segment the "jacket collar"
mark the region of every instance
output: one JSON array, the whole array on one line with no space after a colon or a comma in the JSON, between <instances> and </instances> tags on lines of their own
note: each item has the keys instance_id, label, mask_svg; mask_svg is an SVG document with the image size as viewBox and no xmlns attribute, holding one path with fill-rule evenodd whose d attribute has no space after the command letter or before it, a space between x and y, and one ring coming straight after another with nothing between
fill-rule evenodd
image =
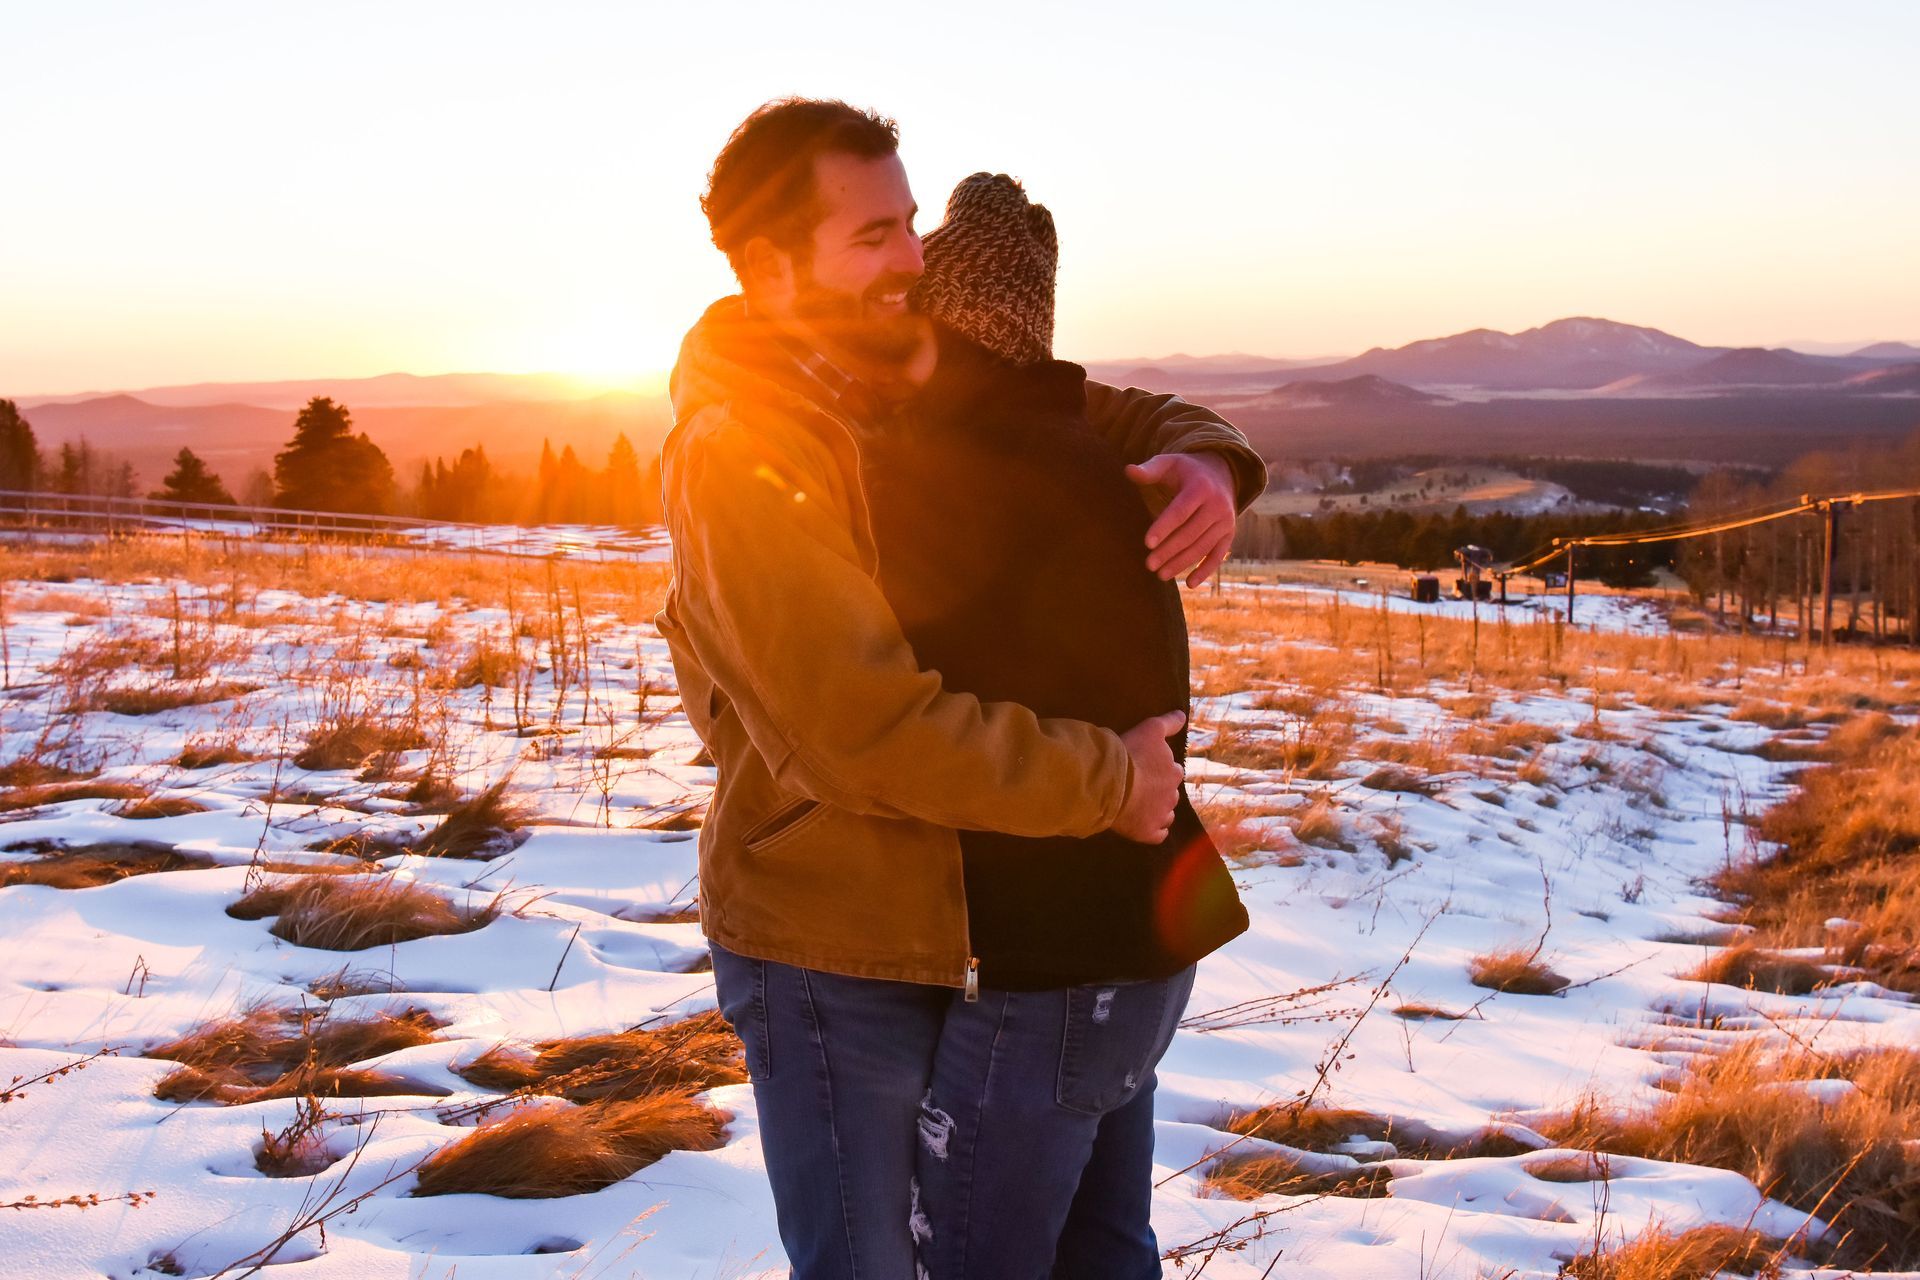
<instances>
[{"instance_id":1,"label":"jacket collar","mask_svg":"<svg viewBox=\"0 0 1920 1280\"><path fill-rule=\"evenodd\" d=\"M741 400L762 404L794 417L830 417L844 428L858 430L871 412L872 398L862 383L826 359L802 345L770 323L752 316L740 295L727 296L712 304L685 336L668 386L677 421L684 421L709 405Z\"/></svg>"}]
</instances>

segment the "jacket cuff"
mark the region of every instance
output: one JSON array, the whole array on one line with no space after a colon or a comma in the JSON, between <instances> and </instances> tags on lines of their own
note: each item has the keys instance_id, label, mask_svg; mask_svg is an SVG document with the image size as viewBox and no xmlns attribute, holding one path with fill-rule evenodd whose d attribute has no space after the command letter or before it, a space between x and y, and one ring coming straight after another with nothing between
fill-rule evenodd
<instances>
[{"instance_id":1,"label":"jacket cuff","mask_svg":"<svg viewBox=\"0 0 1920 1280\"><path fill-rule=\"evenodd\" d=\"M1232 474L1235 492L1234 502L1236 514L1244 513L1266 489L1268 474L1266 463L1250 446L1229 440L1201 440L1188 445L1181 451L1192 453L1204 452L1217 454L1226 461Z\"/></svg>"}]
</instances>

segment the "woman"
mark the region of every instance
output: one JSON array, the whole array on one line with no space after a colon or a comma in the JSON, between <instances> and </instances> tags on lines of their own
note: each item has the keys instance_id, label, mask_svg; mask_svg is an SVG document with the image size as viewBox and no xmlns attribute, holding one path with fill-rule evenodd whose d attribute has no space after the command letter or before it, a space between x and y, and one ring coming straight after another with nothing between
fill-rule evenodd
<instances>
[{"instance_id":1,"label":"woman","mask_svg":"<svg viewBox=\"0 0 1920 1280\"><path fill-rule=\"evenodd\" d=\"M863 455L882 586L924 668L940 671L945 687L1123 731L1155 713L1189 709L1187 635L1177 586L1146 570L1140 553L1151 517L1117 450L1087 424L1083 368L1050 358L1057 243L1050 215L1006 176L977 173L955 189L943 224L924 238L926 268L915 299L936 330L937 364L925 388ZM949 1009L922 1121L914 1236L931 1280L1159 1276L1161 1267L1149 1220L1153 1070L1171 1038L1192 985L1194 963L1248 926L1232 881L1183 789L1169 837L1153 846L1108 833L1079 840L962 832L970 939L978 962L978 998L958 994ZM1184 760L1184 729L1173 746Z\"/></svg>"}]
</instances>

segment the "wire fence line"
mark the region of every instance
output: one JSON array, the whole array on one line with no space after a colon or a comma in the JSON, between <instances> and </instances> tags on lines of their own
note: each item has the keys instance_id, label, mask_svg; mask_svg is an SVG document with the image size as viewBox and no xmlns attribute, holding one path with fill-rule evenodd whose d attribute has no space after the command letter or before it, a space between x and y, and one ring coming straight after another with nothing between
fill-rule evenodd
<instances>
[{"instance_id":1,"label":"wire fence line","mask_svg":"<svg viewBox=\"0 0 1920 1280\"><path fill-rule=\"evenodd\" d=\"M1568 620L1572 619L1576 596L1577 554L1580 548L1610 548L1687 541L1760 526L1803 515L1816 514L1823 518L1823 543L1820 568L1820 633L1823 646L1832 644L1834 632L1833 613L1838 526L1840 512L1854 507L1897 500L1920 500L1920 488L1825 495L1802 494L1797 502L1769 510L1742 512L1708 521L1634 533L1588 535L1553 539L1551 545L1504 568L1493 570L1504 591L1507 578L1533 570L1563 556ZM1920 616L1910 622L1910 641L1920 645Z\"/></svg>"},{"instance_id":2,"label":"wire fence line","mask_svg":"<svg viewBox=\"0 0 1920 1280\"><path fill-rule=\"evenodd\" d=\"M666 537L663 527L576 526L516 526L381 515L0 489L0 532L32 540L42 536L161 535L288 542L334 541L396 549L590 561L665 559Z\"/></svg>"}]
</instances>

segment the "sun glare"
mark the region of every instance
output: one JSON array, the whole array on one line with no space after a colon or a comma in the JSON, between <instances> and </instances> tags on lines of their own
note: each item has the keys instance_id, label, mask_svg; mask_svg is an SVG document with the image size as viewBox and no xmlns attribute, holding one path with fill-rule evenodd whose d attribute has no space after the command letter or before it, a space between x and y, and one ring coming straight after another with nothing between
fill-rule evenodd
<instances>
[{"instance_id":1,"label":"sun glare","mask_svg":"<svg viewBox=\"0 0 1920 1280\"><path fill-rule=\"evenodd\" d=\"M609 303L534 327L526 327L504 339L501 347L512 355L501 364L532 370L556 372L572 380L583 395L616 390L655 392L664 389L680 338L674 326L643 314L635 304Z\"/></svg>"}]
</instances>

